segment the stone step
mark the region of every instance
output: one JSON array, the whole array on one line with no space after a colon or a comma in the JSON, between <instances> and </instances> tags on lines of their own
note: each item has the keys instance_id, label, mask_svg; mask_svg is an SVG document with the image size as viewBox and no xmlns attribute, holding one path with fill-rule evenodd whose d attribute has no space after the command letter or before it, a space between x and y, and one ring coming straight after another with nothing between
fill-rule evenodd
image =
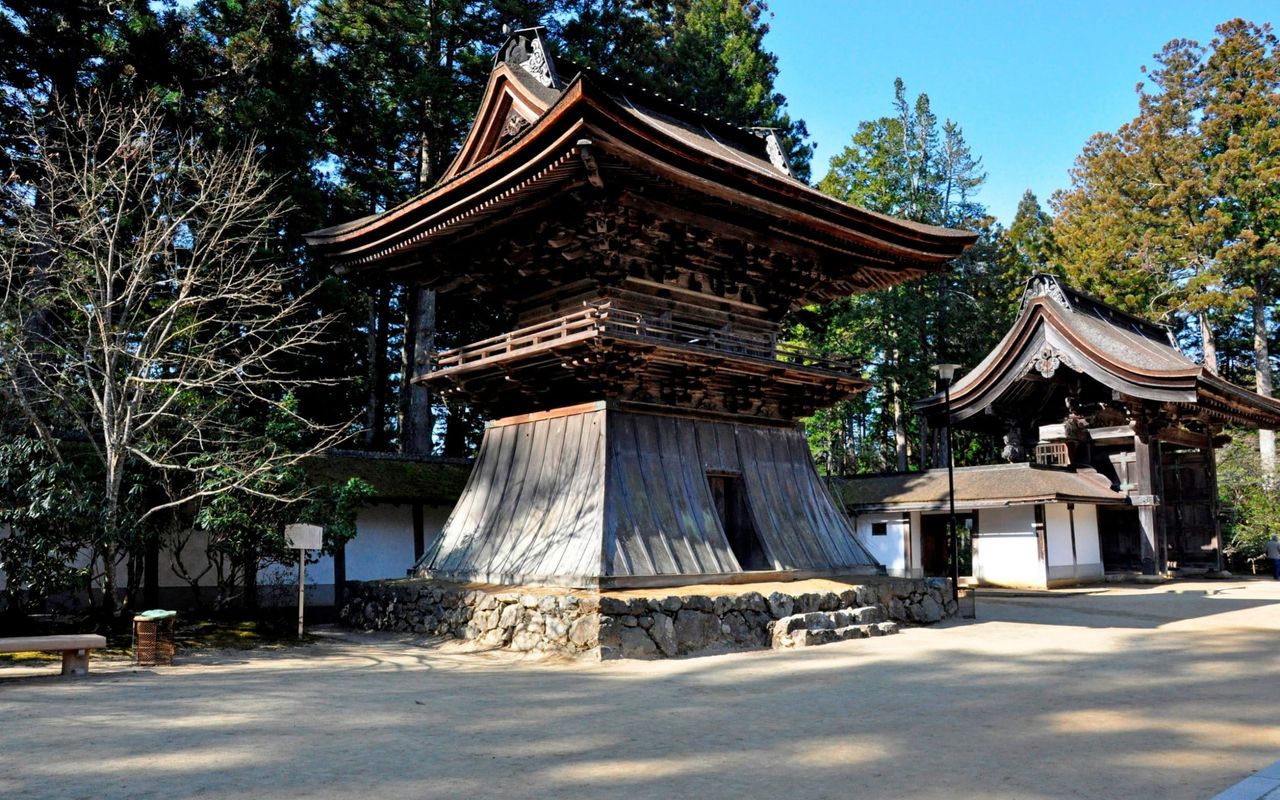
<instances>
[{"instance_id":1,"label":"stone step","mask_svg":"<svg viewBox=\"0 0 1280 800\"><path fill-rule=\"evenodd\" d=\"M859 607L797 614L781 618L772 624L771 635L772 645L774 649L825 643L857 638L864 638L898 632L896 624L884 621L884 614L877 606Z\"/></svg>"},{"instance_id":2,"label":"stone step","mask_svg":"<svg viewBox=\"0 0 1280 800\"><path fill-rule=\"evenodd\" d=\"M898 625L893 622L872 623L853 625L832 629L802 629L791 633L786 639L786 643L780 645L775 639L774 648L794 648L821 645L836 642L894 634L898 633Z\"/></svg>"}]
</instances>

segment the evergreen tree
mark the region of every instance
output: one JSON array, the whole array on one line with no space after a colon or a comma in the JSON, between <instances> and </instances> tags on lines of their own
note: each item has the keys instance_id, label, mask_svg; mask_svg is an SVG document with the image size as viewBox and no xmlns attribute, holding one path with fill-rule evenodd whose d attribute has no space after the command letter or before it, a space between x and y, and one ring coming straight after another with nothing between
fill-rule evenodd
<instances>
[{"instance_id":1,"label":"evergreen tree","mask_svg":"<svg viewBox=\"0 0 1280 800\"><path fill-rule=\"evenodd\" d=\"M1280 56L1277 39L1269 25L1259 26L1237 18L1219 26L1203 71L1204 104L1201 126L1213 202L1208 219L1221 246L1214 256L1227 284L1247 299L1254 365L1253 386L1260 394L1272 395L1272 339L1280 276L1280 142ZM1274 477L1276 464L1275 433L1264 429L1258 437L1263 474Z\"/></svg>"},{"instance_id":2,"label":"evergreen tree","mask_svg":"<svg viewBox=\"0 0 1280 800\"><path fill-rule=\"evenodd\" d=\"M778 133L792 169L800 180L809 181L813 148L805 121L790 118L785 97L774 88L778 72L777 56L766 49L768 6L761 0L567 0L568 20L556 25L567 57L580 65L636 85L744 128L772 128Z\"/></svg>"},{"instance_id":3,"label":"evergreen tree","mask_svg":"<svg viewBox=\"0 0 1280 800\"><path fill-rule=\"evenodd\" d=\"M1047 271L1055 248L1052 229L1053 219L1041 206L1036 195L1028 188L1021 197L1015 212L1014 218L1007 231L1009 242L1019 261L1025 267L1021 270L1028 278L1032 273Z\"/></svg>"},{"instance_id":4,"label":"evergreen tree","mask_svg":"<svg viewBox=\"0 0 1280 800\"><path fill-rule=\"evenodd\" d=\"M1280 137L1276 122L1280 105L1280 71L1272 29L1237 19L1221 24L1208 49L1188 40L1173 40L1157 55L1147 84L1138 84L1139 115L1114 133L1099 133L1089 140L1072 173L1072 188L1054 197L1056 257L1074 283L1119 306L1172 324L1208 367L1270 395L1276 291L1280 284L1280 219L1275 188L1280 180ZM1266 431L1259 437L1264 471L1274 464L1274 438ZM1240 347L1249 354L1249 372L1241 372Z\"/></svg>"},{"instance_id":5,"label":"evergreen tree","mask_svg":"<svg viewBox=\"0 0 1280 800\"><path fill-rule=\"evenodd\" d=\"M929 365L943 361L973 365L993 343L1010 314L997 263L1000 233L975 197L986 177L957 123L948 119L940 125L926 94L911 100L901 79L894 82L893 115L860 123L847 147L831 159L829 172L819 183L820 190L854 205L918 222L979 230L981 240L946 273L876 293L859 296L799 315L792 333L809 347L862 358L868 365L873 386L863 395L809 421L810 439L827 471L841 473L927 465L930 459L927 437L911 410L912 403L935 391ZM961 461L986 455L980 444L963 442Z\"/></svg>"}]
</instances>

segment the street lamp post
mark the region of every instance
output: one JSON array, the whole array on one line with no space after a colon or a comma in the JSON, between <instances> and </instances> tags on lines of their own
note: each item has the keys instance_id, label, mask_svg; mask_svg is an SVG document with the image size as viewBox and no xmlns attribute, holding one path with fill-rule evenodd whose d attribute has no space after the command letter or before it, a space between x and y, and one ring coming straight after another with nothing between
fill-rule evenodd
<instances>
[{"instance_id":1,"label":"street lamp post","mask_svg":"<svg viewBox=\"0 0 1280 800\"><path fill-rule=\"evenodd\" d=\"M944 384L944 410L946 422L946 433L949 509L949 544L953 601L958 609L958 584L959 576L958 553L958 540L956 524L953 444L950 402L950 388L959 365L955 364L940 364L932 367Z\"/></svg>"}]
</instances>

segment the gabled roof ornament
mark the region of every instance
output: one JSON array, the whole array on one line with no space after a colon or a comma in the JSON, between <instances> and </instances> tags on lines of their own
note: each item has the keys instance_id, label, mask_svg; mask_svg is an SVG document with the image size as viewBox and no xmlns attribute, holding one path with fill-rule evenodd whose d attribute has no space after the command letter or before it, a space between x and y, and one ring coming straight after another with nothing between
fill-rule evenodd
<instances>
[{"instance_id":1,"label":"gabled roof ornament","mask_svg":"<svg viewBox=\"0 0 1280 800\"><path fill-rule=\"evenodd\" d=\"M782 172L794 178L795 174L783 149L781 139L776 128L768 127L751 127L749 130L765 139L767 155L772 165Z\"/></svg>"},{"instance_id":2,"label":"gabled roof ornament","mask_svg":"<svg viewBox=\"0 0 1280 800\"><path fill-rule=\"evenodd\" d=\"M503 32L508 35L508 39L499 50L495 60L495 66L500 63L505 63L511 67L521 69L547 88L558 89L563 88L547 46L545 35L546 28L539 26L511 31L510 26L504 25Z\"/></svg>"},{"instance_id":3,"label":"gabled roof ornament","mask_svg":"<svg viewBox=\"0 0 1280 800\"><path fill-rule=\"evenodd\" d=\"M1051 275L1043 273L1038 273L1029 278L1020 306L1020 312L1025 309L1028 303L1035 298L1043 296L1048 298L1069 311L1073 310L1072 305L1057 278Z\"/></svg>"}]
</instances>

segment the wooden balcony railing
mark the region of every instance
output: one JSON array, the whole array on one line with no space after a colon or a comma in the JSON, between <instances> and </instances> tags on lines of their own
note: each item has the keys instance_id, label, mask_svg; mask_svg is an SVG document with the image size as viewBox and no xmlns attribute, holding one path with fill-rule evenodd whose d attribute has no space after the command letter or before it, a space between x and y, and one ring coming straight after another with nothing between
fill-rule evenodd
<instances>
[{"instance_id":1,"label":"wooden balcony railing","mask_svg":"<svg viewBox=\"0 0 1280 800\"><path fill-rule=\"evenodd\" d=\"M780 361L787 364L846 375L857 375L861 364L853 358L831 358L803 348L777 342L776 337L746 333L676 321L617 307L608 302L588 305L574 313L438 353L433 362L433 372L503 360L515 353L537 351L602 335L668 344L680 347L765 361Z\"/></svg>"},{"instance_id":2,"label":"wooden balcony railing","mask_svg":"<svg viewBox=\"0 0 1280 800\"><path fill-rule=\"evenodd\" d=\"M1069 447L1064 443L1047 443L1036 445L1034 455L1036 464L1046 466L1070 466L1071 462Z\"/></svg>"}]
</instances>

